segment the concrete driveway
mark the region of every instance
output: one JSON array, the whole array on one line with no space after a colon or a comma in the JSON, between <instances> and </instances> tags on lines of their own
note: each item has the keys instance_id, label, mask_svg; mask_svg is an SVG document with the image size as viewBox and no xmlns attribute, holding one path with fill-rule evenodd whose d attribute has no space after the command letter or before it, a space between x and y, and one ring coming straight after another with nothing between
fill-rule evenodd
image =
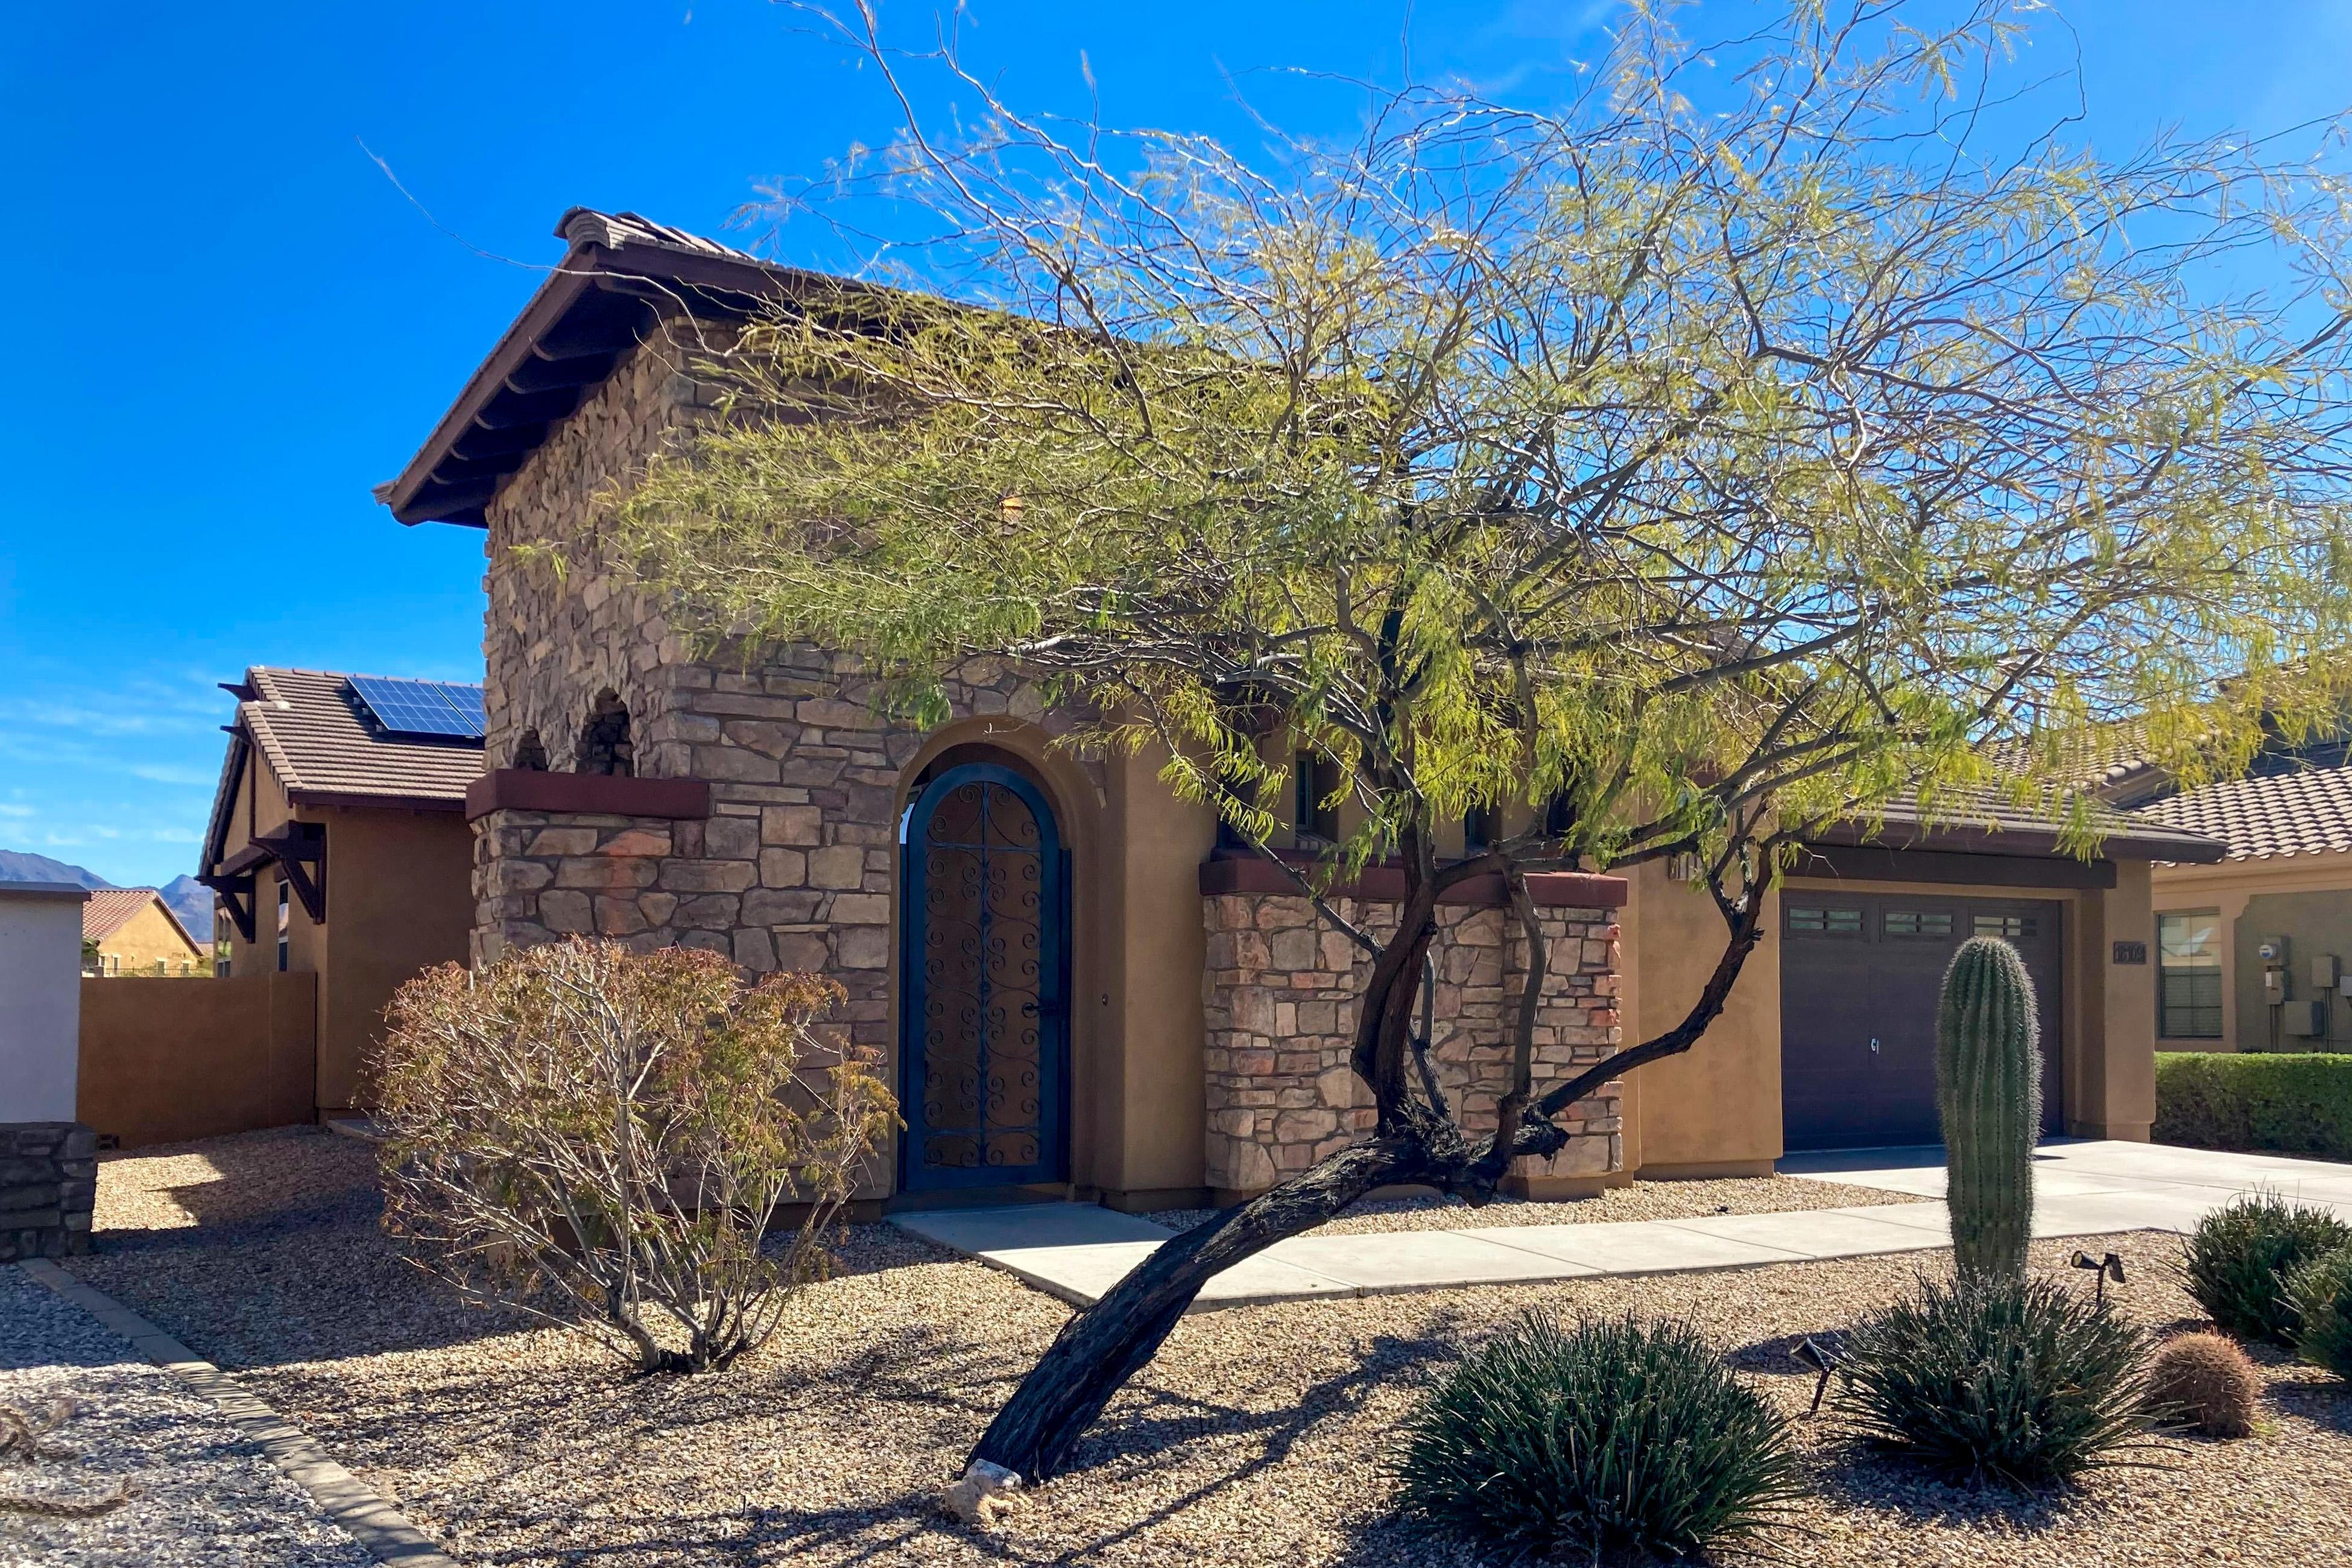
<instances>
[{"instance_id":1,"label":"concrete driveway","mask_svg":"<svg viewBox=\"0 0 2352 1568\"><path fill-rule=\"evenodd\" d=\"M1269 1301L1619 1275L1676 1272L1932 1249L1950 1244L1941 1147L1803 1154L1781 1161L1782 1173L1917 1196L1919 1203L1681 1219L1296 1237L1213 1279L1193 1304L1194 1311ZM2052 1237L2153 1229L2187 1232L2207 1213L2242 1193L2266 1189L2328 1206L2352 1221L2352 1165L2114 1142L2053 1141L2037 1153L2035 1236ZM893 1225L1002 1269L1074 1305L1088 1306L1171 1236L1150 1221L1092 1205L1048 1204L899 1213Z\"/></svg>"}]
</instances>

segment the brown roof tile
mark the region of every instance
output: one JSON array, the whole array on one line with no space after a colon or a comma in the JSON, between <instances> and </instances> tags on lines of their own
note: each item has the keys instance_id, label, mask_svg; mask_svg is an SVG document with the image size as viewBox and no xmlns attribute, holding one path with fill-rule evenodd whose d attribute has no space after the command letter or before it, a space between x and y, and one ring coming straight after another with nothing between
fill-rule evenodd
<instances>
[{"instance_id":1,"label":"brown roof tile","mask_svg":"<svg viewBox=\"0 0 2352 1568\"><path fill-rule=\"evenodd\" d=\"M2269 769L2243 778L2216 782L2138 808L2136 815L2176 827L2202 833L2227 842L2232 861L2352 851L2352 765L2336 764Z\"/></svg>"},{"instance_id":2,"label":"brown roof tile","mask_svg":"<svg viewBox=\"0 0 2352 1568\"><path fill-rule=\"evenodd\" d=\"M456 743L386 736L373 731L347 690L348 677L340 673L256 666L247 672L247 682L256 700L240 703L238 717L290 795L303 798L346 796L462 805L467 785L485 770L481 743Z\"/></svg>"},{"instance_id":3,"label":"brown roof tile","mask_svg":"<svg viewBox=\"0 0 2352 1568\"><path fill-rule=\"evenodd\" d=\"M108 889L91 889L83 906L82 934L84 941L101 942L115 933L152 902L160 909L166 919L193 947L199 947L167 905L162 900L159 890L152 888Z\"/></svg>"}]
</instances>

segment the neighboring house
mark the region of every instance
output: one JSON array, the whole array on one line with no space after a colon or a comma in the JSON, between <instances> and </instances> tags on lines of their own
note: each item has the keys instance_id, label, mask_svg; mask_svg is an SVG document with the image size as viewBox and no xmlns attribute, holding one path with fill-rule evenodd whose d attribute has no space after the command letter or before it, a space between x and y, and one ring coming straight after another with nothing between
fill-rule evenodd
<instances>
[{"instance_id":1,"label":"neighboring house","mask_svg":"<svg viewBox=\"0 0 2352 1568\"><path fill-rule=\"evenodd\" d=\"M467 787L482 773L478 687L256 666L239 683L223 685L239 702L205 841L199 879L218 896L218 929L229 938L231 976L281 971L316 975L317 1106L322 1115L363 1105L362 1062L383 1031L383 1010L400 984L427 965L466 958L472 905L469 884L474 843L463 813Z\"/></svg>"},{"instance_id":2,"label":"neighboring house","mask_svg":"<svg viewBox=\"0 0 2352 1568\"><path fill-rule=\"evenodd\" d=\"M110 889L94 889L82 908L83 973L95 976L156 975L181 976L211 974L213 955L192 937L155 888Z\"/></svg>"},{"instance_id":3,"label":"neighboring house","mask_svg":"<svg viewBox=\"0 0 2352 1568\"><path fill-rule=\"evenodd\" d=\"M2159 771L2137 764L2110 769L2102 795L2147 820L2207 835L2228 844L2227 858L2211 865L2159 864L2153 879L2159 947L2159 1050L2352 1050L2352 1005L2338 992L2338 975L2352 971L2352 772L2344 741L2265 752L2242 777L2179 792Z\"/></svg>"},{"instance_id":4,"label":"neighboring house","mask_svg":"<svg viewBox=\"0 0 2352 1568\"><path fill-rule=\"evenodd\" d=\"M1346 1066L1356 965L1274 868L1224 849L1208 810L1171 796L1150 755L1081 757L1052 743L1069 726L1017 668L977 659L950 673L951 720L922 732L877 718L868 681L821 648L792 648L759 663L691 657L657 610L613 579L593 552L597 518L651 454L714 415L719 397L690 368L723 353L747 311L824 282L635 216L573 209L557 229L570 247L399 477L376 492L399 520L486 529L486 744L494 767L467 794L478 843L472 942L478 958L576 932L715 949L751 969L820 969L845 985L846 1028L887 1054L907 1124L879 1186L913 1202L988 1188L1068 1189L1130 1208L1186 1204L1260 1188L1363 1131L1371 1114ZM1784 1148L1932 1140L1932 1000L1950 952L1974 932L2006 934L2026 953L2044 998L2053 1129L2144 1139L2153 1116L2150 861L2220 858L2219 843L2131 818L2090 864L2057 854L2057 824L1988 810L1980 826L1928 827L1901 813L1817 845L1785 890L1726 1015L1690 1055L1648 1067L1578 1109L1562 1154L1518 1177L1523 1191L1562 1195L1648 1176L1764 1172ZM1623 877L1557 874L1530 879L1556 950L1538 1047L1550 1076L1679 1018L1723 945L1713 905L1654 863ZM1519 973L1496 886L1465 884L1444 911L1433 1056L1469 1121L1492 1115ZM1334 828L1285 802L1286 837L1306 853ZM1373 868L1352 891L1377 901L1395 878Z\"/></svg>"}]
</instances>

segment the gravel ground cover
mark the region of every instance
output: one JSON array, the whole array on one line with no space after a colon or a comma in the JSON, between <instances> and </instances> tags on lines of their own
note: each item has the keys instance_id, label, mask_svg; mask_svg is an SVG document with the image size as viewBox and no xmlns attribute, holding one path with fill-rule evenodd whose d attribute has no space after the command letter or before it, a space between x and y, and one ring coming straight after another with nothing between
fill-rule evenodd
<instances>
[{"instance_id":1,"label":"gravel ground cover","mask_svg":"<svg viewBox=\"0 0 2352 1568\"><path fill-rule=\"evenodd\" d=\"M0 1464L0 1493L69 1504L104 1497L127 1481L132 1493L122 1505L90 1518L55 1517L0 1505L0 1564L90 1565L283 1564L304 1568L369 1568L374 1560L324 1517L315 1503L206 1403L75 1307L11 1267L0 1267L0 1400L36 1418L59 1399L72 1402L72 1414L44 1438L49 1453L30 1463Z\"/></svg>"},{"instance_id":2,"label":"gravel ground cover","mask_svg":"<svg viewBox=\"0 0 2352 1568\"><path fill-rule=\"evenodd\" d=\"M1333 1564L1470 1568L1478 1558L1393 1523L1381 1467L1394 1425L1454 1355L1528 1308L1690 1316L1778 1404L1801 1415L1813 1383L1787 1355L1797 1335L1841 1327L1942 1260L1932 1255L1265 1306L1190 1317L1087 1441L1075 1471L1031 1498L991 1537L943 1523L928 1501L1003 1398L1066 1318L1058 1302L887 1227L858 1227L844 1246L844 1275L815 1289L780 1340L733 1373L691 1379L629 1379L568 1336L457 1303L394 1258L374 1230L366 1148L329 1135L289 1134L211 1146L168 1181L140 1173L136 1155L101 1164L101 1215L148 1215L74 1268L238 1373L467 1563L651 1568L655 1564ZM1801 1426L1812 1492L1775 1545L1776 1561L1852 1568L1885 1563L2047 1565L2352 1563L2352 1391L2259 1352L2265 1386L2263 1432L2243 1443L2170 1442L2066 1495L2031 1500L1937 1483L1845 1443L1827 1420ZM2194 1309L2165 1276L2178 1240L2146 1234L2036 1247L2036 1266L2056 1269L2075 1245L2125 1255L2126 1308L2153 1326L2183 1321Z\"/></svg>"},{"instance_id":3,"label":"gravel ground cover","mask_svg":"<svg viewBox=\"0 0 2352 1568\"><path fill-rule=\"evenodd\" d=\"M1638 1182L1575 1202L1537 1202L1501 1196L1481 1206L1438 1195L1381 1198L1361 1202L1344 1215L1305 1234L1321 1236L1568 1224L1658 1220L1916 1203L1916 1196L1877 1189L1775 1175L1751 1178ZM1211 1208L1156 1211L1140 1216L1181 1231L1204 1222L1219 1211Z\"/></svg>"}]
</instances>

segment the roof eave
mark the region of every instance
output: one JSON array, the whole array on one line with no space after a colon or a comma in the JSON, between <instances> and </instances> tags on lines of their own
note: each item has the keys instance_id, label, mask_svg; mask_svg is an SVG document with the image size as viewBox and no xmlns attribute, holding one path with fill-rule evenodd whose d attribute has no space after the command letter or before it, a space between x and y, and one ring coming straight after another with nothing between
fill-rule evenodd
<instances>
[{"instance_id":1,"label":"roof eave","mask_svg":"<svg viewBox=\"0 0 2352 1568\"><path fill-rule=\"evenodd\" d=\"M814 287L839 287L838 279L753 260L635 241L611 245L583 237L571 249L469 377L450 407L398 477L373 492L403 524L439 521L486 527L485 509L505 480L552 427L585 400L661 316L686 312L741 320L766 300L782 299ZM593 293L614 301L599 321L572 321L573 313ZM459 448L476 437L501 451L475 458ZM494 405L502 398L517 399L506 419ZM499 430L520 431L520 437L501 443ZM558 233L573 226L568 212Z\"/></svg>"}]
</instances>

